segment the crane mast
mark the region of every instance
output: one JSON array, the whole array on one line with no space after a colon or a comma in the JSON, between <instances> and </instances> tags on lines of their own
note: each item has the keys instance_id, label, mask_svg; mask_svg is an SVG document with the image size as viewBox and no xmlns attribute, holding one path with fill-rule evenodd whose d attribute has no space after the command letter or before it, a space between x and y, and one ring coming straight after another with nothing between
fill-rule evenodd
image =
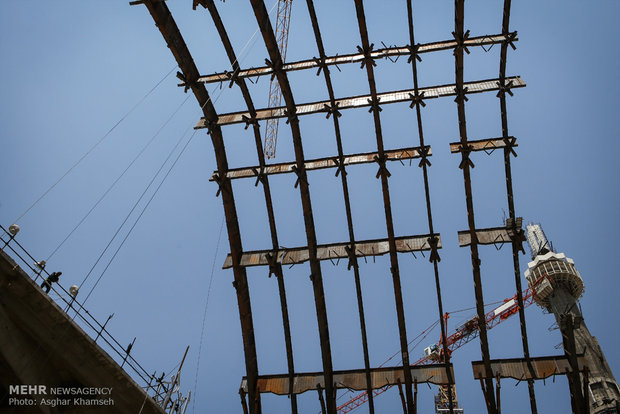
<instances>
[{"instance_id":1,"label":"crane mast","mask_svg":"<svg viewBox=\"0 0 620 414\"><path fill-rule=\"evenodd\" d=\"M464 414L463 409L458 407L457 395L456 394L456 389L454 385L443 385L439 387L438 393L435 397L435 414L443 414L450 413L450 400L449 393L452 393L451 399L453 404L452 413L455 414Z\"/></svg>"},{"instance_id":2,"label":"crane mast","mask_svg":"<svg viewBox=\"0 0 620 414\"><path fill-rule=\"evenodd\" d=\"M283 64L286 60L286 56L290 23L292 0L279 0L278 5L276 23L276 37ZM279 120L278 118L269 118L266 124L264 153L267 159L275 159ZM270 84L268 104L268 108L276 108L280 106L282 96L280 86L275 76L272 76Z\"/></svg>"}]
</instances>

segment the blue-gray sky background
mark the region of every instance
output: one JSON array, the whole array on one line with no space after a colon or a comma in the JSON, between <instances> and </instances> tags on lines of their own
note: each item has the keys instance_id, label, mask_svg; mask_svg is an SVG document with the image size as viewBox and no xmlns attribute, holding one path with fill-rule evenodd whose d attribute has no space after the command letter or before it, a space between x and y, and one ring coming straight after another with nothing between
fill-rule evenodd
<instances>
[{"instance_id":1,"label":"blue-gray sky background","mask_svg":"<svg viewBox=\"0 0 620 414\"><path fill-rule=\"evenodd\" d=\"M527 84L508 100L509 133L518 138L518 156L512 164L517 215L541 223L557 250L574 259L587 287L581 302L587 325L600 342L613 371L619 367L618 242L619 168L620 137L617 130L620 62L618 51L620 2L610 0L553 2L513 2L511 28L520 32L516 51L509 50L507 74L522 76ZM7 228L176 64L144 6L129 7L127 1L71 1L57 2L5 0L0 18L0 97L0 137L3 157L0 166L0 222ZM241 412L237 390L244 371L241 335L231 271L219 270L228 250L225 229L214 259L223 213L215 184L207 182L215 166L210 138L199 130L95 290L86 307L101 320L115 312L108 329L124 344L138 337L132 353L150 372L173 369L188 344L192 347L182 377L182 389L194 391L203 314L213 262L215 266L199 368L195 412ZM35 257L46 258L186 98L173 74L20 222L19 240ZM456 232L467 227L460 158L449 153L448 143L459 140L456 106L450 97L431 101L422 111L426 139L433 149L430 183L435 224L443 239L440 268L445 310L450 311L475 306L469 249L458 249ZM48 270L63 270L63 286L80 283L175 143L201 114L192 96L123 179L48 264ZM353 276L342 261L338 267L322 263L335 370L363 367ZM398 349L398 334L387 256L361 267L372 366L378 366ZM261 374L287 372L276 281L262 269L248 269ZM285 271L297 371L322 369L308 264ZM190 0L167 1L202 74L229 69L228 61L207 11L192 11ZM432 267L426 259L404 255L400 257L408 335L411 339L437 319ZM392 202L397 235L427 234L421 170L414 166L390 165ZM477 227L498 226L507 210L502 156L477 153L472 174ZM340 183L331 170L310 173L310 186L319 243L348 240ZM379 181L375 179L376 165L349 168L356 238L386 237ZM263 65L266 51L248 1L216 2L243 67ZM327 54L354 52L360 43L353 1L315 1ZM234 183L244 249L270 248L264 197L252 180ZM271 178L281 245L289 247L306 244L298 192L290 174ZM405 1L365 2L370 39L376 47L408 43ZM481 248L485 302L493 302L515 295L510 251ZM452 2L415 1L416 43L450 39L454 23ZM484 412L484 400L478 383L473 380L470 361L481 359L478 339L455 352L453 359L460 402L467 412ZM466 105L469 139L501 136L498 98L491 93L472 96ZM405 103L385 106L381 115L387 149L418 145L414 114ZM345 153L377 150L371 116L362 109L345 111L341 119ZM305 2L295 1L293 7L287 61L318 56ZM332 123L319 114L300 120L306 158L336 154ZM559 354L559 331L547 331L554 319L533 305L526 311L532 356ZM501 32L502 1L473 0L466 3L465 27L474 36ZM223 128L231 167L257 164L252 134L237 125ZM451 50L424 56L419 68L421 87L455 82ZM522 354L517 317L489 331L492 358L518 357ZM475 47L465 59L465 81L498 77L499 46L487 52ZM564 413L570 408L566 380L536 384L539 412ZM378 61L377 85L379 92L412 87L410 68L402 58L396 62ZM368 93L368 82L357 64L332 71L337 97ZM327 97L323 79L310 71L290 74L295 100L300 103ZM513 387L509 380L501 390L505 413L523 413L528 409L526 384ZM239 92L234 88L208 86L219 113L245 109ZM277 162L294 160L289 126L281 122ZM394 389L376 400L378 412L397 410L401 404ZM289 405L287 397L263 397L265 412L287 412ZM250 87L257 108L267 104L268 78ZM315 392L301 395L302 413L320 409ZM435 388L420 390L421 412L431 412ZM440 336L436 330L411 353L413 361ZM82 290L89 290L111 256L109 251ZM448 324L452 329L474 312L454 313ZM521 269L525 269L530 255L521 255Z\"/></svg>"}]
</instances>

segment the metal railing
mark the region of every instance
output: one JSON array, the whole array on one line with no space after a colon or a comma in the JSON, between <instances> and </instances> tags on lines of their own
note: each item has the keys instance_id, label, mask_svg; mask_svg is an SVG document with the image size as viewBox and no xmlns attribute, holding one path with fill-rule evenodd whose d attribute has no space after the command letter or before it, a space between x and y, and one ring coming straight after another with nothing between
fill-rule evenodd
<instances>
[{"instance_id":1,"label":"metal railing","mask_svg":"<svg viewBox=\"0 0 620 414\"><path fill-rule=\"evenodd\" d=\"M69 310L76 312L74 316L69 318L74 322L77 316L82 321L79 325L84 331L96 343L100 338L122 362L120 362L112 357L122 370L126 372L133 378L128 369L122 367L127 366L137 375L144 385L140 385L147 393L151 392L154 399L162 392L164 374L158 379L155 372L150 375L141 364L137 362L131 354L131 346L125 348L105 327L113 314L102 324L81 304L79 300L59 283L49 283L52 292L59 296L57 300L50 297L63 311L69 317ZM1 232L0 236L1 246L0 250L9 255L34 282L38 283L40 277L43 282L50 275L45 268L45 265L39 266L39 262L16 240L16 236L0 225ZM33 273L29 274L27 269ZM6 250L11 251L10 255ZM90 335L88 331L93 331Z\"/></svg>"}]
</instances>

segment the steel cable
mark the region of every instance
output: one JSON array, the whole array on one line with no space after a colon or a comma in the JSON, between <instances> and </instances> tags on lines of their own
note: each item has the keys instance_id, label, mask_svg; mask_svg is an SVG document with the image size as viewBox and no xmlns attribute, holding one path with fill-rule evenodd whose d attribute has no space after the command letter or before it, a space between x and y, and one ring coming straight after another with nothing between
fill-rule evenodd
<instances>
[{"instance_id":1,"label":"steel cable","mask_svg":"<svg viewBox=\"0 0 620 414\"><path fill-rule=\"evenodd\" d=\"M89 216L121 179L146 150L154 141L155 139L172 118L181 108L189 98L188 96L165 123L160 128L134 158L130 163L100 197L91 208L73 228L56 248L51 253L46 260L48 262Z\"/></svg>"},{"instance_id":2,"label":"steel cable","mask_svg":"<svg viewBox=\"0 0 620 414\"><path fill-rule=\"evenodd\" d=\"M139 106L143 103L150 94L178 67L176 65L150 90L127 112L92 146L53 184L28 207L13 223L17 223L37 204L70 173L76 167L97 147Z\"/></svg>"},{"instance_id":3,"label":"steel cable","mask_svg":"<svg viewBox=\"0 0 620 414\"><path fill-rule=\"evenodd\" d=\"M206 322L207 311L208 307L215 267L217 257L223 229L225 220L223 216L222 218L218 238L214 255L212 265L207 294L203 315L202 325L198 355L197 359L196 368L194 388L194 399L192 405L192 414L195 410L195 400L197 393L197 388L199 371L202 347L203 347L203 341Z\"/></svg>"},{"instance_id":4,"label":"steel cable","mask_svg":"<svg viewBox=\"0 0 620 414\"><path fill-rule=\"evenodd\" d=\"M139 221L160 189L163 184L192 140L195 135L196 131L194 131L183 147L170 167L144 207L116 250L99 277L82 303L83 304L87 301L113 261ZM154 176L149 184L133 207L123 223L123 225L132 213L155 180L180 143L180 139L164 162ZM185 132L182 137L182 139L185 135Z\"/></svg>"},{"instance_id":5,"label":"steel cable","mask_svg":"<svg viewBox=\"0 0 620 414\"><path fill-rule=\"evenodd\" d=\"M147 190L145 190L127 215L114 234L89 271L85 277L79 285L80 288L88 279L103 256L116 238L119 233L137 206L139 202L145 194ZM140 152L132 162L127 168L128 169L146 149L153 141L181 108L187 101L189 97L189 94L174 112L164 123L154 135L151 139L147 144ZM181 139L185 136L185 132L181 138ZM148 189L152 183L152 181L147 188ZM172 153L170 153L168 157L170 157ZM163 168L163 163L160 169ZM179 139L179 144L181 141ZM166 161L169 159L167 157ZM69 235L71 235L72 231Z\"/></svg>"}]
</instances>

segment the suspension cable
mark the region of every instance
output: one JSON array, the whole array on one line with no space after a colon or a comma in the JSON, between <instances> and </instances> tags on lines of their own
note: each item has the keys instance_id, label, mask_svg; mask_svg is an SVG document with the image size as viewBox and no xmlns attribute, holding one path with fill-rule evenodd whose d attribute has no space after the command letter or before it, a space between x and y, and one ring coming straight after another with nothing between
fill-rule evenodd
<instances>
[{"instance_id":1,"label":"suspension cable","mask_svg":"<svg viewBox=\"0 0 620 414\"><path fill-rule=\"evenodd\" d=\"M129 110L92 146L55 182L40 196L12 223L17 223L55 187L76 167L97 147L139 106L143 103L146 99L177 67L176 65L153 87Z\"/></svg>"},{"instance_id":2,"label":"suspension cable","mask_svg":"<svg viewBox=\"0 0 620 414\"><path fill-rule=\"evenodd\" d=\"M197 392L198 378L200 365L201 353L203 345L204 334L205 330L206 322L207 312L212 284L218 252L225 220L222 216L218 238L214 255L212 265L207 294L206 300L204 308L200 340L198 355L197 359L194 388L194 397L192 405L192 414L194 413L195 409L195 404Z\"/></svg>"},{"instance_id":3,"label":"suspension cable","mask_svg":"<svg viewBox=\"0 0 620 414\"><path fill-rule=\"evenodd\" d=\"M139 202L145 194L146 190L144 191L140 197L123 221L117 229L113 236L110 240L93 265L85 277L79 285L80 288L86 281L90 276L93 271L121 230L124 225L127 221ZM171 120L174 116L181 108L187 101L189 97L189 94L178 108L174 112L164 123L155 134L147 144L142 150L141 154L146 148ZM135 158L131 163L135 162ZM182 139L185 134L180 138ZM163 168L163 164L161 168L159 169Z\"/></svg>"},{"instance_id":4,"label":"suspension cable","mask_svg":"<svg viewBox=\"0 0 620 414\"><path fill-rule=\"evenodd\" d=\"M189 98L189 95L174 112L171 116L159 129L152 137L115 180L105 191L86 214L82 218L73 228L56 248L51 253L46 260L47 263L64 244L83 223L103 200L133 165L142 155L172 118L181 108Z\"/></svg>"},{"instance_id":5,"label":"suspension cable","mask_svg":"<svg viewBox=\"0 0 620 414\"><path fill-rule=\"evenodd\" d=\"M194 131L183 147L157 187L133 224L114 253L104 269L95 283L82 303L84 304L91 295L99 283L109 267L141 218L165 181L174 167L175 167L182 154L183 154L195 135L196 131ZM180 139L164 162L154 176L149 184L133 207L123 223L124 224L137 206L165 165L181 141ZM182 139L185 135L183 133Z\"/></svg>"}]
</instances>

